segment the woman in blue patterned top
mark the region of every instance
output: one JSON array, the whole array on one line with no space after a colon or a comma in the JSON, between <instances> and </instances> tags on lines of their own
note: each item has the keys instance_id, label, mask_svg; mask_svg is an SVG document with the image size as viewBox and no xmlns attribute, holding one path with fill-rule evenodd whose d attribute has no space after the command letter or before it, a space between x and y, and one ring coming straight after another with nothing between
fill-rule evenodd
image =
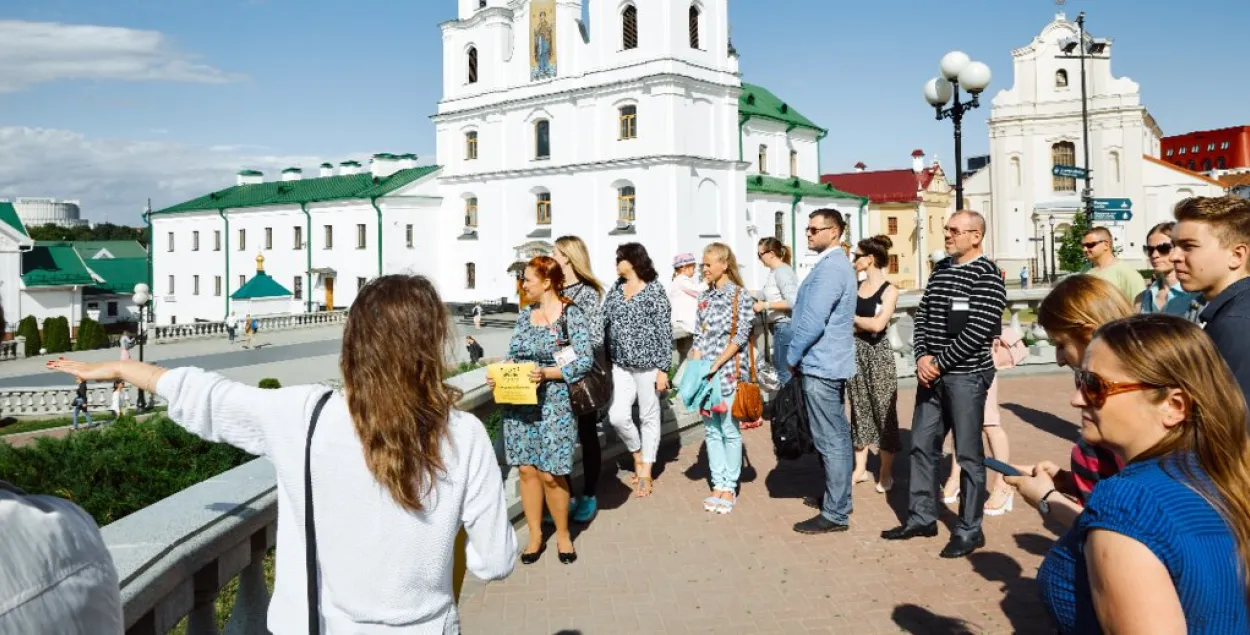
<instances>
[{"instance_id":1,"label":"woman in blue patterned top","mask_svg":"<svg viewBox=\"0 0 1250 635\"><path fill-rule=\"evenodd\" d=\"M659 393L668 389L668 371L672 362L672 336L671 309L667 294L657 279L658 275L645 248L639 242L619 245L616 254L618 281L607 295L603 309L604 330L608 339L614 391L608 417L619 437L633 456L635 468L633 482L636 497L650 496L652 490L652 467L656 459L661 433ZM640 425L635 428L631 407L638 402Z\"/></svg>"},{"instance_id":2,"label":"woman in blue patterned top","mask_svg":"<svg viewBox=\"0 0 1250 635\"><path fill-rule=\"evenodd\" d=\"M576 429L575 417L571 408L568 385L581 379L591 368L593 362L590 324L586 314L559 293L564 281L563 271L555 259L540 255L530 261L524 272L523 290L528 297L537 297L539 301L521 310L509 347L508 359L515 361L537 363L530 379L537 385L538 404L534 406L508 406L503 409L503 429L507 463L519 468L521 498L529 534L529 543L521 557L522 564L531 564L537 561L544 547L541 525L544 501L554 521L560 562L567 564L577 560L568 526L570 497L568 476L572 469Z\"/></svg>"},{"instance_id":3,"label":"woman in blue patterned top","mask_svg":"<svg viewBox=\"0 0 1250 635\"><path fill-rule=\"evenodd\" d=\"M1087 350L1072 404L1082 410L1082 438L1112 451L1127 463L1118 474L1098 483L1076 523L1049 552L1037 577L1044 603L1063 633L1168 633L1215 634L1250 633L1250 601L1246 579L1250 576L1250 446L1246 432L1247 405L1233 376L1208 337L1197 326L1173 315L1145 314L1114 321L1101 327ZM1039 505L1044 515L1053 487Z\"/></svg>"},{"instance_id":4,"label":"woman in blue patterned top","mask_svg":"<svg viewBox=\"0 0 1250 635\"><path fill-rule=\"evenodd\" d=\"M749 361L746 354L752 325L754 299L745 288L739 273L738 263L731 249L722 243L710 243L703 252L703 271L710 287L699 296L694 346L690 358L713 360L711 365L712 381L719 381L723 402L703 417L708 460L713 489L712 495L703 501L705 510L725 514L731 512L736 502L736 495L742 462L742 441L739 426L732 416L732 406L739 379L749 377Z\"/></svg>"}]
</instances>

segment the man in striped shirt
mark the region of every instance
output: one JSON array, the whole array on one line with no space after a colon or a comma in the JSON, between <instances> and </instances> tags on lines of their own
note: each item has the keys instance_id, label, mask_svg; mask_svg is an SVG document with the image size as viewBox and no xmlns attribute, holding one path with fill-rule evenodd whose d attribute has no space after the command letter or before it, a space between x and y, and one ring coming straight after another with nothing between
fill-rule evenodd
<instances>
[{"instance_id":1,"label":"man in striped shirt","mask_svg":"<svg viewBox=\"0 0 1250 635\"><path fill-rule=\"evenodd\" d=\"M1001 331L1001 322L1006 303L1005 285L999 268L983 255L982 243L986 228L985 219L975 211L961 210L948 219L945 229L945 249L949 257L939 263L931 274L915 318L914 339L918 384L912 427L911 470L908 519L901 526L881 533L886 540L904 540L919 536L937 536L938 472L946 430L953 430L957 460L961 469L959 521L950 540L940 555L946 558L964 557L986 543L981 528L985 490L985 472L982 433L986 395L995 373L991 350L992 339Z\"/></svg>"}]
</instances>

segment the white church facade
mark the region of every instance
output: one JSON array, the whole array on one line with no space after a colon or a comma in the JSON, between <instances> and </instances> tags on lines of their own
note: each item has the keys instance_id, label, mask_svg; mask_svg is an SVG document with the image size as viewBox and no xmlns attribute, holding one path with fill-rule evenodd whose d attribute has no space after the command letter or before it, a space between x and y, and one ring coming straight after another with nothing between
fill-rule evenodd
<instances>
[{"instance_id":1,"label":"white church facade","mask_svg":"<svg viewBox=\"0 0 1250 635\"><path fill-rule=\"evenodd\" d=\"M1158 160L1162 130L1141 102L1140 85L1128 78L1114 76L1111 69L1112 40L1086 37L1091 56L1086 59L1089 131L1089 166L1084 163L1080 62L1075 53L1066 57L1063 46L1078 40L1078 26L1060 13L1028 45L1012 51L1014 85L994 96L989 121L991 163L965 179L965 206L982 212L992 221L988 250L1005 270L1014 272L1027 265L1039 276L1049 255L1052 219L1059 237L1082 208L1083 180L1052 175L1055 164L1091 168L1093 198L1125 198L1131 200L1131 220L1094 223L1108 228L1122 252L1121 257L1141 269L1148 268L1142 250L1148 229L1158 223L1171 219L1175 203L1191 196L1221 196L1225 189L1213 179Z\"/></svg>"},{"instance_id":2,"label":"white church facade","mask_svg":"<svg viewBox=\"0 0 1250 635\"><path fill-rule=\"evenodd\" d=\"M790 245L805 245L806 214L823 207L838 209L850 223L850 238L858 237L866 200L819 183L819 144L828 132L763 87L743 83L729 36L727 0L591 2L587 24L579 0L459 0L459 18L441 25L444 48L443 93L435 115L437 165L418 166L415 155L376 154L370 163L323 164L317 178L291 167L276 181L245 169L234 186L152 213L155 322L219 320L230 311L230 297L250 278L257 254L264 255L267 273L292 292L293 302L306 311L348 307L364 281L384 273L415 272L434 277L446 302L516 301L516 263L550 251L556 237L575 234L587 242L597 276L614 279L616 246L630 241L645 244L664 280L672 257L719 240L735 249L748 287L760 287L767 273L754 256L757 239L774 235ZM800 248L799 271L812 256Z\"/></svg>"}]
</instances>

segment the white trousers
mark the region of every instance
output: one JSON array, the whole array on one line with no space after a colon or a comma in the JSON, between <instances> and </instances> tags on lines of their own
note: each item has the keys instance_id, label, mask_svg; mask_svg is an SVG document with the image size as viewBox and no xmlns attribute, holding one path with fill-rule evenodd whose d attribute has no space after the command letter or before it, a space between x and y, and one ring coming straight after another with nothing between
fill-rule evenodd
<instances>
[{"instance_id":1,"label":"white trousers","mask_svg":"<svg viewBox=\"0 0 1250 635\"><path fill-rule=\"evenodd\" d=\"M617 434L631 453L641 451L642 461L649 464L655 462L661 433L661 414L656 385L657 371L653 369L639 372L629 371L614 365L612 369L614 390L613 400L609 410L609 419ZM636 400L639 406L640 425L635 427L632 415L632 407Z\"/></svg>"}]
</instances>

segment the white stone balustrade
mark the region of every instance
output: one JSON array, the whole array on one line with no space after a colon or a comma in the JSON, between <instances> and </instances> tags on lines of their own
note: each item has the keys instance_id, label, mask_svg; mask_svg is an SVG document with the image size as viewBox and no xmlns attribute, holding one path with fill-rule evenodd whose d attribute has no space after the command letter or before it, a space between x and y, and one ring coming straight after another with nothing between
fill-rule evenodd
<instances>
[{"instance_id":1,"label":"white stone balustrade","mask_svg":"<svg viewBox=\"0 0 1250 635\"><path fill-rule=\"evenodd\" d=\"M148 325L148 345L198 339L225 338L227 334L225 321L166 325ZM287 330L331 325L345 323L348 312L344 310L285 315L256 316L259 333L275 330ZM239 336L243 335L243 316L239 315Z\"/></svg>"},{"instance_id":2,"label":"white stone balustrade","mask_svg":"<svg viewBox=\"0 0 1250 635\"><path fill-rule=\"evenodd\" d=\"M51 416L72 414L77 388L68 375L66 387L10 388L0 388L0 412L5 416ZM112 388L105 384L97 384L88 387L88 410L93 411L110 409L112 404ZM130 407L134 408L137 403L137 388L128 385L127 392ZM155 406L160 399L156 394L148 393L147 397L149 406Z\"/></svg>"},{"instance_id":3,"label":"white stone balustrade","mask_svg":"<svg viewBox=\"0 0 1250 635\"><path fill-rule=\"evenodd\" d=\"M1022 323L1020 315L1027 310L1035 315L1038 306L1050 290L1049 289L1009 290L1007 294L1007 308L1010 313L1008 325L1022 333L1030 346L1030 356L1024 361L1025 365L1054 363L1054 349L1044 329L1036 322ZM920 293L900 296L895 314L891 321L888 334L892 348L896 355L898 377L913 377L915 373L915 362L912 346L913 322L921 299Z\"/></svg>"}]
</instances>

